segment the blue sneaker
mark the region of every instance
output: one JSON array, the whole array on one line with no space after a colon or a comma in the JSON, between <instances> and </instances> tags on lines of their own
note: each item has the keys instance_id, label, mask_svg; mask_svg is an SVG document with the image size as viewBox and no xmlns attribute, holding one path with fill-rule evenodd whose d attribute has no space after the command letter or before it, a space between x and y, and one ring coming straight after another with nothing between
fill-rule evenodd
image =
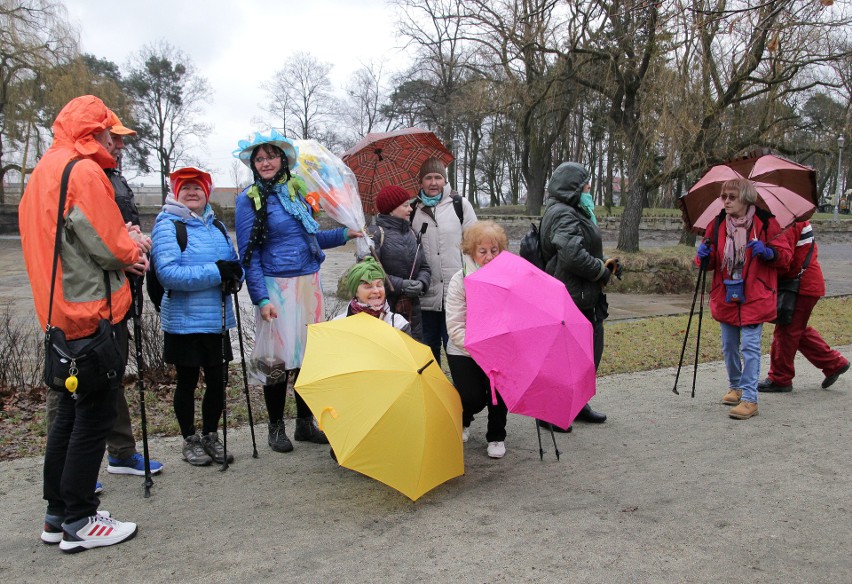
<instances>
[{"instance_id":1,"label":"blue sneaker","mask_svg":"<svg viewBox=\"0 0 852 584\"><path fill-rule=\"evenodd\" d=\"M144 476L145 474L144 456L138 452L125 459L119 459L108 455L108 461L107 472L113 474L122 474ZM163 464L154 460L149 460L151 474L157 474L162 470Z\"/></svg>"},{"instance_id":2,"label":"blue sneaker","mask_svg":"<svg viewBox=\"0 0 852 584\"><path fill-rule=\"evenodd\" d=\"M94 492L97 496L97 494L101 494L104 490L104 488L102 484L98 481L96 484Z\"/></svg>"}]
</instances>

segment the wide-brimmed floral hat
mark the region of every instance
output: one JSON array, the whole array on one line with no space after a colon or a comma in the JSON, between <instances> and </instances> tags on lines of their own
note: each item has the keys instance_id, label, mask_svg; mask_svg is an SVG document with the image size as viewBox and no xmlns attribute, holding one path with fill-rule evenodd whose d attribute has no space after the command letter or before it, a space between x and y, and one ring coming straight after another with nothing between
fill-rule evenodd
<instances>
[{"instance_id":1,"label":"wide-brimmed floral hat","mask_svg":"<svg viewBox=\"0 0 852 584\"><path fill-rule=\"evenodd\" d=\"M271 144L281 149L287 158L288 165L291 170L297 166L298 149L291 140L285 137L272 128L267 135L257 131L246 139L238 141L238 148L232 152L234 157L238 158L247 166L251 169L251 154L257 146L264 144Z\"/></svg>"}]
</instances>

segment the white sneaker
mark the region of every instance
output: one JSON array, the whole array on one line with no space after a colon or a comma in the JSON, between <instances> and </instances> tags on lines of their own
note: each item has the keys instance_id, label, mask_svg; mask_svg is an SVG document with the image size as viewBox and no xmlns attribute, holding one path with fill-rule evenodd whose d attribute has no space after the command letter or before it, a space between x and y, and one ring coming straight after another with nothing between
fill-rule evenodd
<instances>
[{"instance_id":1,"label":"white sneaker","mask_svg":"<svg viewBox=\"0 0 852 584\"><path fill-rule=\"evenodd\" d=\"M45 519L43 532L40 537L41 541L47 544L59 544L63 538L62 520L57 516L46 515ZM103 517L110 517L110 512L105 510L100 510L96 513Z\"/></svg>"},{"instance_id":2,"label":"white sneaker","mask_svg":"<svg viewBox=\"0 0 852 584\"><path fill-rule=\"evenodd\" d=\"M469 427L463 427L462 435L462 439L463 443L464 443L468 442L470 435L470 431Z\"/></svg>"},{"instance_id":3,"label":"white sneaker","mask_svg":"<svg viewBox=\"0 0 852 584\"><path fill-rule=\"evenodd\" d=\"M501 458L505 456L506 450L505 443L501 441L502 442L489 442L487 449L488 456L492 458Z\"/></svg>"},{"instance_id":4,"label":"white sneaker","mask_svg":"<svg viewBox=\"0 0 852 584\"><path fill-rule=\"evenodd\" d=\"M67 553L77 553L91 548L114 545L133 538L137 534L138 528L134 522L122 522L99 515L95 515L82 520L82 526L77 527L75 531L69 531L81 522L74 522L73 526L63 523L64 534L58 548Z\"/></svg>"}]
</instances>

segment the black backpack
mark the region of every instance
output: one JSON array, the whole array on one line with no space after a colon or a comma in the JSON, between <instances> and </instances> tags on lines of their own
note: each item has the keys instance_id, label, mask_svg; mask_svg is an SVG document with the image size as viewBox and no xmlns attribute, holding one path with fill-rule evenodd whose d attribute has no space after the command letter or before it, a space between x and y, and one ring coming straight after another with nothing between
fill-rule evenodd
<instances>
[{"instance_id":1,"label":"black backpack","mask_svg":"<svg viewBox=\"0 0 852 584\"><path fill-rule=\"evenodd\" d=\"M461 196L457 194L452 194L451 197L455 212L461 224L463 225L464 219L463 204L463 200ZM410 224L412 223L418 206L420 202L420 198L415 198L415 199L411 206L412 208L409 217Z\"/></svg>"},{"instance_id":2,"label":"black backpack","mask_svg":"<svg viewBox=\"0 0 852 584\"><path fill-rule=\"evenodd\" d=\"M519 255L541 270L545 270L546 263L545 263L541 249L540 232L540 227L536 227L535 223L531 223L531 228L522 238L520 244Z\"/></svg>"},{"instance_id":3,"label":"black backpack","mask_svg":"<svg viewBox=\"0 0 852 584\"><path fill-rule=\"evenodd\" d=\"M166 291L157 276L155 263L153 254L151 255L149 271L146 280L146 287L149 298L153 304L158 313L161 307L162 299ZM186 250L188 238L186 224L178 220L173 220L175 227L175 232L176 240L180 249L181 253ZM226 239L230 241L225 225L219 219L214 219L213 224L222 232Z\"/></svg>"}]
</instances>

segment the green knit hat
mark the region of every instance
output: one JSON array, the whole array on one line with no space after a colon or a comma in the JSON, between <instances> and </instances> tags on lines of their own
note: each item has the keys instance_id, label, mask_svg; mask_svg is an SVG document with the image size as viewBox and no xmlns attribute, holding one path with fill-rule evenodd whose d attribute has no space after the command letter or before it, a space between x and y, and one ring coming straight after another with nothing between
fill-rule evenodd
<instances>
[{"instance_id":1,"label":"green knit hat","mask_svg":"<svg viewBox=\"0 0 852 584\"><path fill-rule=\"evenodd\" d=\"M386 276L382 266L372 256L368 256L351 267L348 272L347 277L347 287L352 297L355 297L358 288L361 282L372 282L373 280L380 279L384 280Z\"/></svg>"}]
</instances>

